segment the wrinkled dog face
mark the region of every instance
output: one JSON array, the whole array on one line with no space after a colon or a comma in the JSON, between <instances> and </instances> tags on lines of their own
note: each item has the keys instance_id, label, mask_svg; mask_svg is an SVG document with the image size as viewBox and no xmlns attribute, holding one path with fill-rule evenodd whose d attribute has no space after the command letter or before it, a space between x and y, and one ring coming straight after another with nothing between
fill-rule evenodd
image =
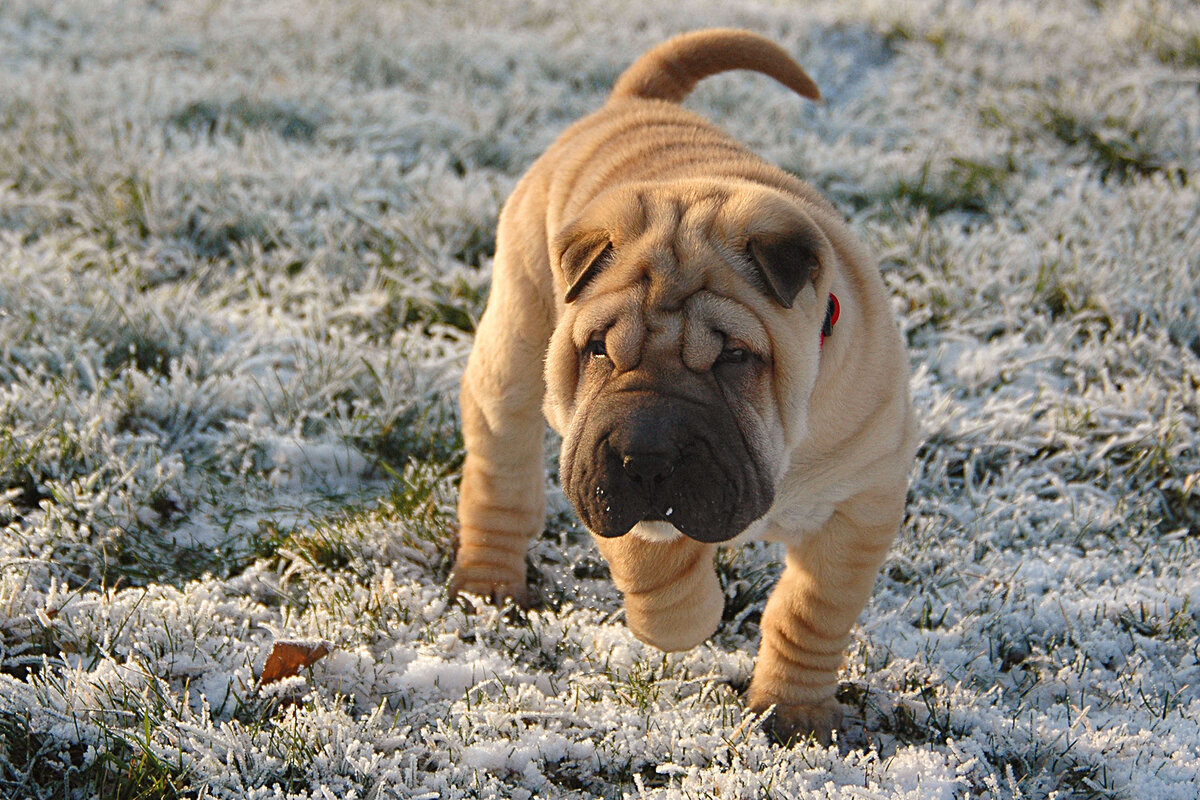
<instances>
[{"instance_id":1,"label":"wrinkled dog face","mask_svg":"<svg viewBox=\"0 0 1200 800\"><path fill-rule=\"evenodd\" d=\"M693 539L714 543L732 538L768 509L773 498L774 472L762 453L767 442L744 397L762 393L764 362L737 341L722 342L715 331L698 336L708 342L689 342L682 313L657 314L642 308L648 318L642 344L647 350L635 364L629 326L621 324L593 334L583 349L580 368L580 405L563 451L562 485L588 528L602 537L622 536L641 520L667 522ZM691 365L680 357L681 352L700 351Z\"/></svg>"},{"instance_id":2,"label":"wrinkled dog face","mask_svg":"<svg viewBox=\"0 0 1200 800\"><path fill-rule=\"evenodd\" d=\"M776 483L786 467L784 426L777 395L768 317L782 307L764 283L756 257L771 239L748 232L744 209L724 191L712 190L682 198L642 190L633 197L600 197L559 239L563 272L569 282L567 307L552 338L547 361L547 415L564 438L560 462L562 486L587 528L601 537L623 536L640 523L639 536L668 539L676 530L703 543L731 540L770 508Z\"/></svg>"}]
</instances>

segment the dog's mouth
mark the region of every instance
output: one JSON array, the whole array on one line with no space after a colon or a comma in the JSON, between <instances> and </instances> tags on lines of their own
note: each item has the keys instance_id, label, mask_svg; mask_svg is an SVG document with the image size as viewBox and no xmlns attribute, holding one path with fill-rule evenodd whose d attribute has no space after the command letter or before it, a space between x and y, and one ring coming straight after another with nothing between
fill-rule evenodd
<instances>
[{"instance_id":1,"label":"dog's mouth","mask_svg":"<svg viewBox=\"0 0 1200 800\"><path fill-rule=\"evenodd\" d=\"M718 449L702 435L654 452L643 448L630 453L620 436L606 436L593 446L594 458L584 463L564 464L563 486L584 524L599 537L614 538L634 532L640 538L664 542L681 534L700 542L717 543L733 539L767 511L773 498L773 488L749 453L730 452L735 448Z\"/></svg>"},{"instance_id":2,"label":"dog's mouth","mask_svg":"<svg viewBox=\"0 0 1200 800\"><path fill-rule=\"evenodd\" d=\"M702 490L689 491L683 485L668 493L669 499L650 499L635 488L624 487L614 490L599 489L597 502L579 502L572 498L577 511L589 530L603 538L617 538L631 533L651 541L669 541L682 534L700 542L715 543L727 541L737 536L769 507L769 499L748 503L716 488L709 481L701 484Z\"/></svg>"},{"instance_id":3,"label":"dog's mouth","mask_svg":"<svg viewBox=\"0 0 1200 800\"><path fill-rule=\"evenodd\" d=\"M634 525L629 534L647 542L656 543L665 543L673 541L684 535L680 530L670 523L665 521L645 520Z\"/></svg>"}]
</instances>

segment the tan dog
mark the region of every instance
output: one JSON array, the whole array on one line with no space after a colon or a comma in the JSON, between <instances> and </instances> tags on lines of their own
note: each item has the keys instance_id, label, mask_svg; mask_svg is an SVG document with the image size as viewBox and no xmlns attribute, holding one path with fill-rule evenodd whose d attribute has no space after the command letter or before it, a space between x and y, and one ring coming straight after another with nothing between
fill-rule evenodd
<instances>
[{"instance_id":1,"label":"tan dog","mask_svg":"<svg viewBox=\"0 0 1200 800\"><path fill-rule=\"evenodd\" d=\"M492 290L462 382L462 420L467 452L459 508L459 546L451 589L527 603L525 555L528 541L543 529L543 412L562 437L562 487L596 540L625 599L628 625L640 639L665 650L689 649L713 633L722 617L723 595L712 563L716 543L758 538L786 543L786 568L763 613L761 646L749 693L751 709L776 708L770 722L778 734L811 733L826 742L838 718L834 694L843 651L903 516L907 477L917 438L907 387L908 363L877 268L827 201L805 183L765 163L711 124L677 105L702 77L731 69L759 70L812 100L820 98L815 84L781 48L748 31L712 30L677 37L651 50L622 74L604 108L569 128L520 181L501 214ZM832 326L833 296L840 304L840 319Z\"/></svg>"}]
</instances>

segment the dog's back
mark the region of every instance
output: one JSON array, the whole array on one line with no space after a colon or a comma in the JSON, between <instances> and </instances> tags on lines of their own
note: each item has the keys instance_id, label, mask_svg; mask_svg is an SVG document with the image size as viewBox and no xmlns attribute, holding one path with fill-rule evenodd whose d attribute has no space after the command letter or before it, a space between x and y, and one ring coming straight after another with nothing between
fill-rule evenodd
<instances>
[{"instance_id":1,"label":"dog's back","mask_svg":"<svg viewBox=\"0 0 1200 800\"><path fill-rule=\"evenodd\" d=\"M715 29L682 34L643 53L618 79L604 107L572 125L533 167L526 178L543 186L533 194L545 197L547 231L559 231L595 198L598 190L624 184L700 179L731 183L744 182L781 189L835 219L837 215L826 199L798 178L760 159L748 148L713 123L679 104L703 78L733 70L748 70L765 74L813 102L822 99L815 82L783 48L761 35L745 30Z\"/></svg>"}]
</instances>

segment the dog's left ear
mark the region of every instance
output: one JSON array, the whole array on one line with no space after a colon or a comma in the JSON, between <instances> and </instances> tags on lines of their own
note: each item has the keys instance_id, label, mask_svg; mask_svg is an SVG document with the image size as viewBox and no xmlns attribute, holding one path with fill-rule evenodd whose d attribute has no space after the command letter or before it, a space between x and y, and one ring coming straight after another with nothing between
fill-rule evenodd
<instances>
[{"instance_id":1,"label":"dog's left ear","mask_svg":"<svg viewBox=\"0 0 1200 800\"><path fill-rule=\"evenodd\" d=\"M612 247L610 236L605 230L595 230L580 232L569 228L556 238L556 250L559 260L559 265L568 288L565 297L567 303L573 302L587 285L603 268L608 262Z\"/></svg>"},{"instance_id":2,"label":"dog's left ear","mask_svg":"<svg viewBox=\"0 0 1200 800\"><path fill-rule=\"evenodd\" d=\"M763 232L752 234L747 241L747 250L750 260L763 282L766 293L786 308L791 308L796 297L806 285L815 281L821 266L823 236L808 224L802 224L784 232Z\"/></svg>"}]
</instances>

